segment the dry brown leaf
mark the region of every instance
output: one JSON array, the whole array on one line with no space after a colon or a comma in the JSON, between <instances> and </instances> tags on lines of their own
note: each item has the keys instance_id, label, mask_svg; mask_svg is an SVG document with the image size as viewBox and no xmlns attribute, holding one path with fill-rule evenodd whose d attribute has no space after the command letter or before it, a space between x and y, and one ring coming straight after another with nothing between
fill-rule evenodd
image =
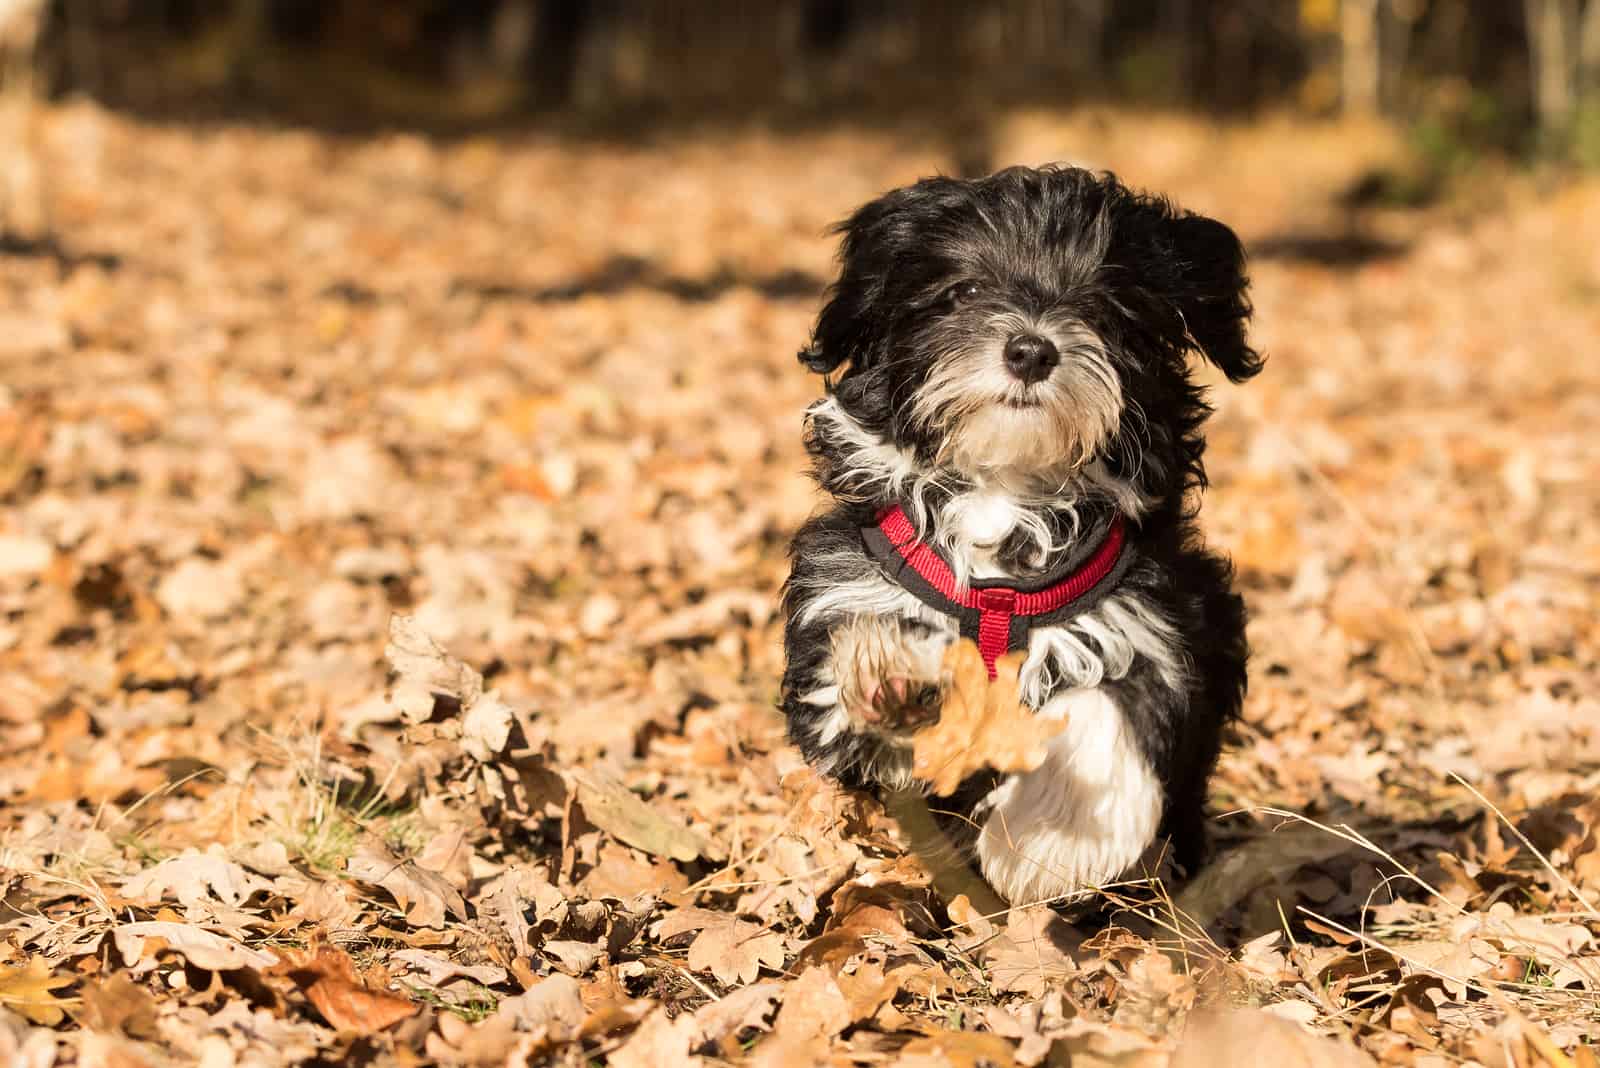
<instances>
[{"instance_id":1,"label":"dry brown leaf","mask_svg":"<svg viewBox=\"0 0 1600 1068\"><path fill-rule=\"evenodd\" d=\"M882 1007L892 1001L900 990L899 976L891 974L886 976L883 967L875 961L863 961L853 971L837 973L835 982L846 1000L852 1021L868 1020L875 1016Z\"/></svg>"},{"instance_id":2,"label":"dry brown leaf","mask_svg":"<svg viewBox=\"0 0 1600 1068\"><path fill-rule=\"evenodd\" d=\"M851 1006L830 971L821 967L810 967L787 985L783 1007L774 1026L774 1037L780 1041L796 1041L811 1036L835 1036L853 1022Z\"/></svg>"},{"instance_id":3,"label":"dry brown leaf","mask_svg":"<svg viewBox=\"0 0 1600 1068\"><path fill-rule=\"evenodd\" d=\"M467 664L447 653L422 627L415 617L396 615L390 621L388 643L385 648L385 657L397 678L397 687L410 687L431 695L438 694L452 698L465 707L472 705L483 693L483 677Z\"/></svg>"},{"instance_id":4,"label":"dry brown leaf","mask_svg":"<svg viewBox=\"0 0 1600 1068\"><path fill-rule=\"evenodd\" d=\"M659 939L666 940L691 931L699 932L689 948L688 965L692 971L712 973L722 984L751 983L756 979L763 964L772 969L782 968L785 957L785 944L782 936L759 925L725 913L695 908L680 908L670 913L655 925L653 932Z\"/></svg>"},{"instance_id":5,"label":"dry brown leaf","mask_svg":"<svg viewBox=\"0 0 1600 1068\"><path fill-rule=\"evenodd\" d=\"M1032 771L1046 759L1048 741L1066 727L1066 719L1043 719L1023 705L1018 694L1018 674L1027 654L1021 651L1002 656L996 663L997 677L991 681L981 654L973 641L961 640L949 646L942 663L942 674L947 681L941 698L939 721L913 735L913 777L929 784L934 795L950 796L968 776L987 767L1002 771Z\"/></svg>"},{"instance_id":6,"label":"dry brown leaf","mask_svg":"<svg viewBox=\"0 0 1600 1068\"><path fill-rule=\"evenodd\" d=\"M695 1029L691 1045L698 1046L706 1043L719 1044L726 1038L736 1038L741 1032L751 1029L767 1030L766 1018L776 1003L794 992L794 987L786 983L768 981L754 983L731 992L720 1000L707 1003L696 1010L693 1016Z\"/></svg>"},{"instance_id":7,"label":"dry brown leaf","mask_svg":"<svg viewBox=\"0 0 1600 1068\"><path fill-rule=\"evenodd\" d=\"M467 919L466 905L459 892L440 874L420 867L414 861L396 856L381 843L367 842L346 863L346 874L389 891L404 911L408 922L416 927L443 927L447 912L463 922Z\"/></svg>"},{"instance_id":8,"label":"dry brown leaf","mask_svg":"<svg viewBox=\"0 0 1600 1068\"><path fill-rule=\"evenodd\" d=\"M72 976L56 976L43 958L33 957L23 966L0 966L0 1005L13 1011L35 1023L50 1026L58 1025L65 1017L65 1007L76 1004L76 999L56 997L54 991L70 985L76 981Z\"/></svg>"},{"instance_id":9,"label":"dry brown leaf","mask_svg":"<svg viewBox=\"0 0 1600 1068\"><path fill-rule=\"evenodd\" d=\"M571 771L570 776L578 788L578 797L587 819L620 841L651 854L685 862L704 856L715 859L722 854L704 837L671 820L646 804L623 783L597 767Z\"/></svg>"},{"instance_id":10,"label":"dry brown leaf","mask_svg":"<svg viewBox=\"0 0 1600 1068\"><path fill-rule=\"evenodd\" d=\"M421 1006L409 1000L372 987L357 974L354 963L347 953L334 947L322 945L310 950L285 950L283 962L271 971L287 975L303 992L325 1021L337 1030L365 1035L384 1029L416 1013Z\"/></svg>"},{"instance_id":11,"label":"dry brown leaf","mask_svg":"<svg viewBox=\"0 0 1600 1068\"><path fill-rule=\"evenodd\" d=\"M156 1036L158 1003L150 991L123 973L115 973L107 978L86 984L82 991L83 1010L82 1023L88 1029L111 1033L121 1033L133 1038L152 1038Z\"/></svg>"},{"instance_id":12,"label":"dry brown leaf","mask_svg":"<svg viewBox=\"0 0 1600 1068\"><path fill-rule=\"evenodd\" d=\"M608 898L624 900L646 893L664 897L688 887L688 879L672 864L659 860L640 860L630 850L608 843L601 848L599 862L580 880L579 889L591 899Z\"/></svg>"},{"instance_id":13,"label":"dry brown leaf","mask_svg":"<svg viewBox=\"0 0 1600 1068\"><path fill-rule=\"evenodd\" d=\"M242 905L257 892L270 892L271 884L227 859L219 845L203 853L192 849L140 872L123 884L122 895L132 902L155 904L170 895L187 909L205 910L208 897L234 908Z\"/></svg>"},{"instance_id":14,"label":"dry brown leaf","mask_svg":"<svg viewBox=\"0 0 1600 1068\"><path fill-rule=\"evenodd\" d=\"M278 958L271 953L252 949L196 926L169 921L147 921L124 924L112 930L113 938L118 952L135 974L155 967L154 957L162 950L169 949L181 955L196 967L216 971L232 970L247 967L265 971L278 963Z\"/></svg>"},{"instance_id":15,"label":"dry brown leaf","mask_svg":"<svg viewBox=\"0 0 1600 1068\"><path fill-rule=\"evenodd\" d=\"M697 1032L693 1014L683 1014L673 1018L666 1008L658 1008L648 1015L631 1036L606 1059L613 1068L658 1068L668 1065L690 1068L704 1063L701 1058L690 1053L690 1046Z\"/></svg>"},{"instance_id":16,"label":"dry brown leaf","mask_svg":"<svg viewBox=\"0 0 1600 1068\"><path fill-rule=\"evenodd\" d=\"M1008 916L1003 933L984 943L979 951L997 989L1039 997L1052 987L1058 988L1079 969L1073 953L1082 937L1054 911L1047 908L1014 909Z\"/></svg>"},{"instance_id":17,"label":"dry brown leaf","mask_svg":"<svg viewBox=\"0 0 1600 1068\"><path fill-rule=\"evenodd\" d=\"M524 1029L569 1037L585 1026L587 1017L579 984L568 976L552 975L534 985L517 998L502 1002L502 1008L510 1012Z\"/></svg>"},{"instance_id":18,"label":"dry brown leaf","mask_svg":"<svg viewBox=\"0 0 1600 1068\"><path fill-rule=\"evenodd\" d=\"M459 979L465 979L483 986L492 986L506 981L507 973L505 968L492 964L468 965L425 950L410 948L395 951L389 959L405 964L412 969L412 978L420 979L424 986L435 989Z\"/></svg>"}]
</instances>

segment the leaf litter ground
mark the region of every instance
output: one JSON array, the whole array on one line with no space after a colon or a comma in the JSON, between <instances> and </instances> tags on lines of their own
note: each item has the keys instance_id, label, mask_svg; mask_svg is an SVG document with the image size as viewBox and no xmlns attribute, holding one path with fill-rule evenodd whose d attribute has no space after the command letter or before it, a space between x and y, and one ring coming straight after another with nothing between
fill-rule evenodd
<instances>
[{"instance_id":1,"label":"leaf litter ground","mask_svg":"<svg viewBox=\"0 0 1600 1068\"><path fill-rule=\"evenodd\" d=\"M831 261L825 225L880 189L951 166L922 132L710 133L642 147L521 137L453 142L143 124L77 105L39 111L28 135L55 241L8 241L0 266L0 1062L31 1065L526 1064L1216 1065L1250 1063L1592 1066L1600 1016L1600 633L1600 388L1600 190L1582 183L1481 182L1430 210L1347 216L1336 194L1394 149L1373 131L1268 121L1240 129L1137 116L997 118L997 159L1102 165L1228 219L1263 250L1253 269L1266 374L1244 389L1217 385L1206 528L1237 560L1256 652L1247 713L1215 783L1219 859L1188 885L1135 879L1073 912L1003 912L906 845L918 823L821 783L785 745L774 704L785 538L816 503L804 474L798 415L817 388L794 363ZM1294 254L1360 230L1379 257L1331 266Z\"/></svg>"}]
</instances>

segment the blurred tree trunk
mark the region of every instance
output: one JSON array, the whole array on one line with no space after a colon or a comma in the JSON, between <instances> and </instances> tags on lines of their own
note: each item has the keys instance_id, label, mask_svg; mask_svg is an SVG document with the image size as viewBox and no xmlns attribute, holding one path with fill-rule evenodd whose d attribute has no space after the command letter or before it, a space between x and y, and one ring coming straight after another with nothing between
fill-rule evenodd
<instances>
[{"instance_id":1,"label":"blurred tree trunk","mask_svg":"<svg viewBox=\"0 0 1600 1068\"><path fill-rule=\"evenodd\" d=\"M0 236L37 237L49 231L49 226L36 146L36 124L34 82L35 49L41 24L43 0L0 0Z\"/></svg>"},{"instance_id":2,"label":"blurred tree trunk","mask_svg":"<svg viewBox=\"0 0 1600 1068\"><path fill-rule=\"evenodd\" d=\"M1600 0L1589 0L1583 15L1579 41L1579 90L1589 102L1600 95Z\"/></svg>"},{"instance_id":3,"label":"blurred tree trunk","mask_svg":"<svg viewBox=\"0 0 1600 1068\"><path fill-rule=\"evenodd\" d=\"M1341 85L1342 106L1347 113L1372 114L1379 111L1382 67L1380 51L1380 0L1342 0L1340 7Z\"/></svg>"},{"instance_id":4,"label":"blurred tree trunk","mask_svg":"<svg viewBox=\"0 0 1600 1068\"><path fill-rule=\"evenodd\" d=\"M1535 110L1541 130L1547 135L1564 133L1568 126L1574 109L1579 51L1577 44L1579 25L1578 0L1524 0Z\"/></svg>"},{"instance_id":5,"label":"blurred tree trunk","mask_svg":"<svg viewBox=\"0 0 1600 1068\"><path fill-rule=\"evenodd\" d=\"M1389 0L1386 4L1389 32L1384 35L1381 60L1381 91L1385 108L1390 111L1394 110L1396 95L1403 82L1407 63L1410 56L1417 28L1428 13L1429 0Z\"/></svg>"}]
</instances>

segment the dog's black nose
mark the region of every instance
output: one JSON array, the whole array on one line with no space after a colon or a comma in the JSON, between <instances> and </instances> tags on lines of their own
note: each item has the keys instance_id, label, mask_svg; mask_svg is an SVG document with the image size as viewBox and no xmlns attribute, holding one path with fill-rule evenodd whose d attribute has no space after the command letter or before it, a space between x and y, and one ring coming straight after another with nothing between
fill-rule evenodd
<instances>
[{"instance_id":1,"label":"dog's black nose","mask_svg":"<svg viewBox=\"0 0 1600 1068\"><path fill-rule=\"evenodd\" d=\"M1005 346L1004 359L1007 367L1015 377L1029 385L1045 380L1060 360L1058 350L1050 340L1035 334L1019 334L1012 337Z\"/></svg>"}]
</instances>

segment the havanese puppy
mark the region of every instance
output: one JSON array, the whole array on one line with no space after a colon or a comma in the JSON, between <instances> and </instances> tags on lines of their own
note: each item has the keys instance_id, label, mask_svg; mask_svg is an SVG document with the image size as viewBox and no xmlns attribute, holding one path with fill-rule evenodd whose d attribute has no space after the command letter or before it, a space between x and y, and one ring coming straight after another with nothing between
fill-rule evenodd
<instances>
[{"instance_id":1,"label":"havanese puppy","mask_svg":"<svg viewBox=\"0 0 1600 1068\"><path fill-rule=\"evenodd\" d=\"M990 670L1004 652L1024 651L1019 693L1036 715L1067 719L1036 771L973 776L947 803L946 822L990 885L1011 903L1070 900L1128 873L1165 836L1179 865L1191 872L1204 854L1204 805L1224 726L1238 713L1246 683L1245 613L1226 559L1205 548L1195 523L1208 406L1188 364L1198 354L1241 383L1263 366L1245 336L1250 314L1242 244L1227 226L1083 169L1013 168L977 181L929 178L868 203L842 224L841 269L800 360L828 378L826 396L807 410L807 444L819 483L835 501L796 534L784 603L787 664L781 698L791 737L814 766L853 787L911 786L910 732L937 717L942 653L960 636L976 641Z\"/></svg>"}]
</instances>

